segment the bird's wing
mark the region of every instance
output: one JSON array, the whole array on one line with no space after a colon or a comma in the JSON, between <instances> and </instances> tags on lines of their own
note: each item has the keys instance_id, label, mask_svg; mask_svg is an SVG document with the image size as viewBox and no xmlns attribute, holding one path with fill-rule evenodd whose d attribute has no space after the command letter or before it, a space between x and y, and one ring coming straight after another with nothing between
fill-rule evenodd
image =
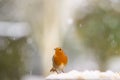
<instances>
[{"instance_id":1,"label":"bird's wing","mask_svg":"<svg viewBox=\"0 0 120 80\"><path fill-rule=\"evenodd\" d=\"M53 67L55 67L55 62L54 58L55 60L54 56L52 57Z\"/></svg>"},{"instance_id":2,"label":"bird's wing","mask_svg":"<svg viewBox=\"0 0 120 80\"><path fill-rule=\"evenodd\" d=\"M66 60L65 63L66 65L68 61L68 57L65 55Z\"/></svg>"},{"instance_id":3,"label":"bird's wing","mask_svg":"<svg viewBox=\"0 0 120 80\"><path fill-rule=\"evenodd\" d=\"M53 63L53 67L56 68L57 68L55 55L54 55L52 59Z\"/></svg>"},{"instance_id":4,"label":"bird's wing","mask_svg":"<svg viewBox=\"0 0 120 80\"><path fill-rule=\"evenodd\" d=\"M54 63L54 57L53 55L52 59L53 65Z\"/></svg>"}]
</instances>

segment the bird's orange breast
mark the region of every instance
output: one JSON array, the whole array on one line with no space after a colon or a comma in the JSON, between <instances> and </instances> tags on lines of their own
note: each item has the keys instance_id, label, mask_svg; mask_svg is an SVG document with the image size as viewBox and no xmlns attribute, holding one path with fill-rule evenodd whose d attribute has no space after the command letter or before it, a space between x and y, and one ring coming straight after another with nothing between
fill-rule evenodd
<instances>
[{"instance_id":1,"label":"bird's orange breast","mask_svg":"<svg viewBox=\"0 0 120 80\"><path fill-rule=\"evenodd\" d=\"M54 62L56 66L60 66L61 64L66 65L68 60L66 55L54 55Z\"/></svg>"}]
</instances>

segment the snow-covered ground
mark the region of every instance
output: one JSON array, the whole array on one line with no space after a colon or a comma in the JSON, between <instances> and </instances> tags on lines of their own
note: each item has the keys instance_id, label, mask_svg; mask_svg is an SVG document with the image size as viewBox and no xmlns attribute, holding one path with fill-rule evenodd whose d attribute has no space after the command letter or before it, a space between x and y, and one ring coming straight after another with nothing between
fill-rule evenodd
<instances>
[{"instance_id":1,"label":"snow-covered ground","mask_svg":"<svg viewBox=\"0 0 120 80\"><path fill-rule=\"evenodd\" d=\"M74 79L87 80L91 79L94 80L98 79L101 80L116 80L120 79L120 73L115 72L117 73L115 73L111 71L102 72L98 71L89 71L87 70L82 72L74 70L71 71L66 73L57 74L55 73L49 75L49 76L46 77L46 79Z\"/></svg>"}]
</instances>

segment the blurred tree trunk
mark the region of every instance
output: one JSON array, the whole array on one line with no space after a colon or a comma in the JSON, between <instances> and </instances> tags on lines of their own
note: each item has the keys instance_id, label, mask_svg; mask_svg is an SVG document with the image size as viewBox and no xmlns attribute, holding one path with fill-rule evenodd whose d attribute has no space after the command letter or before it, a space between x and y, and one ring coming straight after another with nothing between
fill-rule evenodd
<instances>
[{"instance_id":1,"label":"blurred tree trunk","mask_svg":"<svg viewBox=\"0 0 120 80\"><path fill-rule=\"evenodd\" d=\"M42 47L43 45L43 58L42 56L43 60L44 74L48 74L50 70L50 69L52 66L52 57L54 53L54 48L60 46L60 33L59 35L60 29L60 20L59 15L60 17L59 12L59 6L60 8L59 4L60 4L59 2L61 1L53 0L49 0L51 1L45 0L44 1L43 5L44 4L43 10L44 8L43 23L43 36L42 40L43 44Z\"/></svg>"}]
</instances>

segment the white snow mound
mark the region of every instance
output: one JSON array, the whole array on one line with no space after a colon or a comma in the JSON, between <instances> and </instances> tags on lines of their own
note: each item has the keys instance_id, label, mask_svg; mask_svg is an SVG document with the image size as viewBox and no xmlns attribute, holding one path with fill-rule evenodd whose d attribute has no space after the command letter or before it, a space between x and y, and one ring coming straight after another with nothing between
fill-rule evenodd
<instances>
[{"instance_id":1,"label":"white snow mound","mask_svg":"<svg viewBox=\"0 0 120 80\"><path fill-rule=\"evenodd\" d=\"M87 70L82 72L74 70L71 71L66 73L55 74L51 74L45 78L48 79L74 79L87 80L91 79L94 80L98 79L101 80L109 80L107 79L112 80L116 80L120 79L120 73L115 72L117 73L115 73L111 71L102 72L95 70L97 71L89 71Z\"/></svg>"},{"instance_id":2,"label":"white snow mound","mask_svg":"<svg viewBox=\"0 0 120 80\"><path fill-rule=\"evenodd\" d=\"M28 23L22 22L0 22L0 36L6 37L17 38L15 39L28 36L30 33L30 25L29 27Z\"/></svg>"}]
</instances>

